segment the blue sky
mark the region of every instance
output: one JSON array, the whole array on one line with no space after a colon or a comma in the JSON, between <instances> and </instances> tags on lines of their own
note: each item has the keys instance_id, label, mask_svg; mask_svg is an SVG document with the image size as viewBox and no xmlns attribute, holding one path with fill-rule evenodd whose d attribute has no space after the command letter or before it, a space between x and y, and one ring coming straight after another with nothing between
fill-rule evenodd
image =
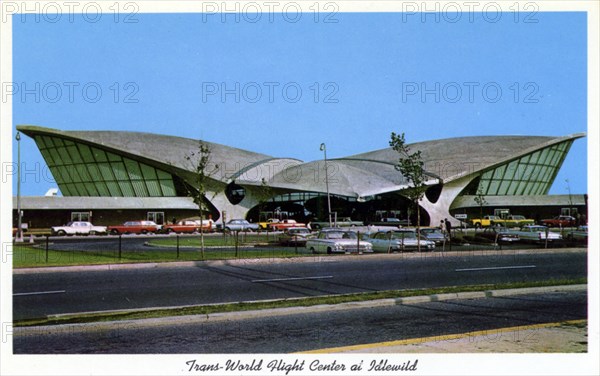
<instances>
[{"instance_id":1,"label":"blue sky","mask_svg":"<svg viewBox=\"0 0 600 376\"><path fill-rule=\"evenodd\" d=\"M329 158L335 158L387 147L391 131L405 133L408 142L477 135L541 135L558 136L587 131L587 22L585 13L569 12L536 13L535 23L517 22L508 13L498 22L490 22L476 13L474 20L464 17L456 23L396 13L337 13L331 23L304 13L298 22L290 22L276 13L272 20L265 15L256 23L245 17L193 14L135 14L136 23L115 22L110 14L93 24L78 16L53 23L32 16L13 16L13 80L19 89L13 96L14 124L32 124L64 130L116 130L143 131L201 139L280 157L291 157L308 161L323 158L318 146L325 141ZM567 194L567 183L572 193L587 193L587 138L576 140L550 193ZM22 159L30 172L22 186L23 195L41 195L55 185L44 170L45 165L31 138L22 137Z\"/></svg>"}]
</instances>

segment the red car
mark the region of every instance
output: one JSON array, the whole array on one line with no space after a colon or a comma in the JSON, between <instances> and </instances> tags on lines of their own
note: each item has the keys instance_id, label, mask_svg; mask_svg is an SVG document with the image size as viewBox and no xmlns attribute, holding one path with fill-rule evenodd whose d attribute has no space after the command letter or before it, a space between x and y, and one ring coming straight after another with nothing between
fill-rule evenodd
<instances>
[{"instance_id":1,"label":"red car","mask_svg":"<svg viewBox=\"0 0 600 376\"><path fill-rule=\"evenodd\" d=\"M120 225L112 226L108 226L107 231L110 234L116 235L123 234L138 234L157 233L161 228L161 226L152 221L141 220L137 221L128 221Z\"/></svg>"},{"instance_id":2,"label":"red car","mask_svg":"<svg viewBox=\"0 0 600 376\"><path fill-rule=\"evenodd\" d=\"M267 224L267 228L272 231L279 231L284 230L288 228L299 227L306 227L306 225L302 223L297 223L295 220L291 219L285 219L280 221Z\"/></svg>"},{"instance_id":3,"label":"red car","mask_svg":"<svg viewBox=\"0 0 600 376\"><path fill-rule=\"evenodd\" d=\"M551 219L545 219L541 221L543 225L550 227L573 227L577 225L577 219L571 216L566 216L560 215L562 216L558 216Z\"/></svg>"},{"instance_id":4,"label":"red car","mask_svg":"<svg viewBox=\"0 0 600 376\"><path fill-rule=\"evenodd\" d=\"M205 224L203 226L200 226L200 221L188 220L183 220L185 221L180 221L176 224L168 224L162 226L162 232L167 233L189 233L200 232L201 227L202 227L203 232L212 232L212 226L210 221L205 221Z\"/></svg>"}]
</instances>

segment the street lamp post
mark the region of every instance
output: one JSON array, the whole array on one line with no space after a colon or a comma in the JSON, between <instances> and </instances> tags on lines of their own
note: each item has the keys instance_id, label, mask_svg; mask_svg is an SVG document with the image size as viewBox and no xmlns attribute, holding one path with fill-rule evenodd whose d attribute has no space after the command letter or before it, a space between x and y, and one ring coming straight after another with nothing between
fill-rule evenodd
<instances>
[{"instance_id":1,"label":"street lamp post","mask_svg":"<svg viewBox=\"0 0 600 376\"><path fill-rule=\"evenodd\" d=\"M579 225L579 221L577 218L577 216L573 215L574 213L573 207L573 203L571 191L569 181L569 179L565 179L565 181L567 185L566 187L568 192L569 200L569 216L576 218L576 224Z\"/></svg>"},{"instance_id":2,"label":"street lamp post","mask_svg":"<svg viewBox=\"0 0 600 376\"><path fill-rule=\"evenodd\" d=\"M329 226L332 227L331 208L330 196L328 182L328 171L327 162L326 147L325 143L321 143L320 148L320 150L324 152L325 174L325 179L327 196L328 210Z\"/></svg>"},{"instance_id":3,"label":"street lamp post","mask_svg":"<svg viewBox=\"0 0 600 376\"><path fill-rule=\"evenodd\" d=\"M21 206L20 194L21 180L21 173L20 150L20 138L21 140L20 132L17 131L16 135L17 147L17 154L18 158L17 169L17 217L17 230L16 235L15 242L23 242L22 229Z\"/></svg>"}]
</instances>

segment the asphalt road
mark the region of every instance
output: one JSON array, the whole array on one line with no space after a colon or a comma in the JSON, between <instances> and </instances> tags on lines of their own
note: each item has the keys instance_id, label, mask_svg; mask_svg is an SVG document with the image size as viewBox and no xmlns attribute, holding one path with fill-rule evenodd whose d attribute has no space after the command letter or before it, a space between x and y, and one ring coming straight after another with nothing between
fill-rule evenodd
<instances>
[{"instance_id":1,"label":"asphalt road","mask_svg":"<svg viewBox=\"0 0 600 376\"><path fill-rule=\"evenodd\" d=\"M185 353L189 354L220 353L289 353L360 344L371 344L379 342L489 330L489 341L497 341L503 334L493 330L508 327L582 319L587 318L587 299L585 291L577 292L534 294L481 299L453 300L385 307L353 309L324 313L299 314L276 317L262 317L240 320L149 327L136 324L115 323L110 329L96 330L82 330L75 326L68 325L55 328L43 328L23 331L15 330L13 337L14 352L18 354L55 353ZM520 345L539 340L534 331L526 334L517 332L510 334Z\"/></svg>"},{"instance_id":2,"label":"asphalt road","mask_svg":"<svg viewBox=\"0 0 600 376\"><path fill-rule=\"evenodd\" d=\"M486 255L464 253L451 257L438 254L418 255L352 255L329 258L308 258L286 262L272 262L265 260L260 262L200 263L194 267L167 267L144 269L18 274L13 275L13 316L15 320L39 317L54 314L92 311L232 302L270 299L431 287L545 280L583 277L587 275L587 253L554 251L549 253L520 254L508 252Z\"/></svg>"}]
</instances>

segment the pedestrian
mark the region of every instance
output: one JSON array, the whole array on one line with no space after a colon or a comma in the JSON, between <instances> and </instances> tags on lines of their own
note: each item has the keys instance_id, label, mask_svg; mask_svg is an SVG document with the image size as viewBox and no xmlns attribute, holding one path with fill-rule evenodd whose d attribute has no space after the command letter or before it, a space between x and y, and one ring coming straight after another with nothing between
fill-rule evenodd
<instances>
[{"instance_id":1,"label":"pedestrian","mask_svg":"<svg viewBox=\"0 0 600 376\"><path fill-rule=\"evenodd\" d=\"M452 230L452 226L450 222L446 217L444 221L446 230L447 231L449 240L451 240L452 239L452 235L451 230Z\"/></svg>"}]
</instances>

